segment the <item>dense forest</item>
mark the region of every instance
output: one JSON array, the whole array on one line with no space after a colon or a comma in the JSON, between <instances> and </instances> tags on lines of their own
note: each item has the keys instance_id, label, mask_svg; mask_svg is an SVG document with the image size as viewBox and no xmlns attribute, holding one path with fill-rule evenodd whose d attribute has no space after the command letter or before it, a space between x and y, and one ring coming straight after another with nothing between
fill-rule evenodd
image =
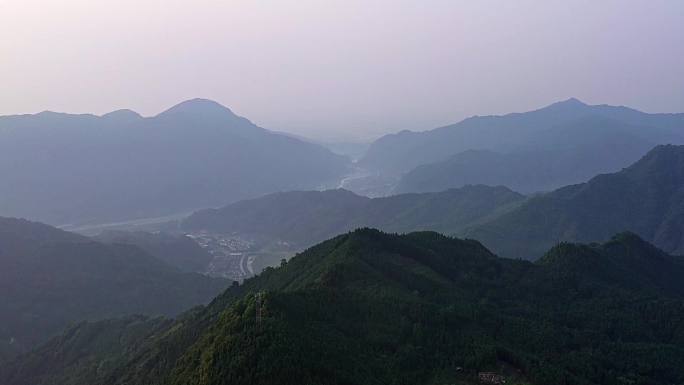
<instances>
[{"instance_id":1,"label":"dense forest","mask_svg":"<svg viewBox=\"0 0 684 385\"><path fill-rule=\"evenodd\" d=\"M85 384L414 384L477 383L477 374L488 370L502 375L514 384L676 384L684 382L684 261L659 250L632 233L622 233L603 244L558 244L536 263L499 258L476 241L452 238L431 232L393 235L370 229L362 229L328 240L226 291L207 306L191 310L174 321L136 317L76 325L64 335L2 367L0 381L6 385Z\"/></svg>"},{"instance_id":2,"label":"dense forest","mask_svg":"<svg viewBox=\"0 0 684 385\"><path fill-rule=\"evenodd\" d=\"M549 193L535 196L515 209L469 229L462 234L479 240L498 254L506 257L532 259L539 258L548 248L561 241L585 242L604 241L615 233L627 230L637 233L643 238L671 253L684 254L684 207L682 203L684 196L684 146L664 145L655 147L638 161L619 172L599 175L584 183L564 187Z\"/></svg>"}]
</instances>

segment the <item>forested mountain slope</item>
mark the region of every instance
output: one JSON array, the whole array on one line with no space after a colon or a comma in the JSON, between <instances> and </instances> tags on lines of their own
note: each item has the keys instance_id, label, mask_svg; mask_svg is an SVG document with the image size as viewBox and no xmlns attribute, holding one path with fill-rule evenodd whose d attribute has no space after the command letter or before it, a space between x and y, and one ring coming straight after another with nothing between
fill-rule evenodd
<instances>
[{"instance_id":1,"label":"forested mountain slope","mask_svg":"<svg viewBox=\"0 0 684 385\"><path fill-rule=\"evenodd\" d=\"M135 246L120 244L108 245L45 225L20 219L0 218L0 290L2 297L0 304L0 352L11 355L28 349L59 333L71 323L86 320L94 320L130 314L140 314L173 316L194 306L207 302L230 284L226 280L210 278L197 274L184 273L152 256Z\"/></svg>"},{"instance_id":2,"label":"forested mountain slope","mask_svg":"<svg viewBox=\"0 0 684 385\"><path fill-rule=\"evenodd\" d=\"M636 163L617 173L600 175L585 183L565 187L546 194L534 197L513 210L465 232L469 236L481 241L500 255L509 257L533 259L542 255L546 249L561 241L593 242L607 240L612 234L623 231L631 231L669 252L676 254L684 254L684 146L667 145L656 147Z\"/></svg>"},{"instance_id":3,"label":"forested mountain slope","mask_svg":"<svg viewBox=\"0 0 684 385\"><path fill-rule=\"evenodd\" d=\"M228 234L241 234L256 238L287 241L301 248L307 247L338 234L360 227L373 227L392 232L408 232L422 230L431 230L451 234L461 231L488 217L511 208L524 200L523 196L504 187L468 186L437 193L409 194L370 199L345 190L311 191L300 191L271 194L260 198L238 202L219 209L203 210L195 213L181 223L181 227L188 231L205 231Z\"/></svg>"},{"instance_id":4,"label":"forested mountain slope","mask_svg":"<svg viewBox=\"0 0 684 385\"><path fill-rule=\"evenodd\" d=\"M452 239L429 231L398 236L364 228L326 241L297 256L279 268L269 270L225 292L206 307L189 312L169 326L162 320L131 319L83 324L32 353L2 367L0 378L5 385L42 384L290 384L309 383L332 384L474 384L480 371L493 371L504 375L510 383L555 384L668 384L684 382L684 301L684 269L681 258L669 256L630 233L621 234L603 245L560 244L537 263L498 258L476 241Z\"/></svg>"}]
</instances>

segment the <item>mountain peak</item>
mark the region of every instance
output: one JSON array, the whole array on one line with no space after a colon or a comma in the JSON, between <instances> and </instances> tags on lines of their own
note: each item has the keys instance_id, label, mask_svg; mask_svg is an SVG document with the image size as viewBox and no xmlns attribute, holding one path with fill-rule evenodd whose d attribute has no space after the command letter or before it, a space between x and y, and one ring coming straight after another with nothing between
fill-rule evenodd
<instances>
[{"instance_id":1,"label":"mountain peak","mask_svg":"<svg viewBox=\"0 0 684 385\"><path fill-rule=\"evenodd\" d=\"M165 116L175 116L180 115L210 117L237 117L230 109L214 101L207 99L196 98L188 100L182 102L157 115L158 117Z\"/></svg>"},{"instance_id":2,"label":"mountain peak","mask_svg":"<svg viewBox=\"0 0 684 385\"><path fill-rule=\"evenodd\" d=\"M129 109L121 109L114 111L110 112L101 116L103 118L115 120L120 121L132 121L137 120L142 118L142 116L136 112Z\"/></svg>"},{"instance_id":3,"label":"mountain peak","mask_svg":"<svg viewBox=\"0 0 684 385\"><path fill-rule=\"evenodd\" d=\"M576 98L572 97L560 102L561 103L571 104L588 105Z\"/></svg>"},{"instance_id":4,"label":"mountain peak","mask_svg":"<svg viewBox=\"0 0 684 385\"><path fill-rule=\"evenodd\" d=\"M624 231L613 236L608 242L604 243L604 248L618 248L622 251L618 254L625 256L631 254L637 254L649 257L664 255L664 252L635 233L630 231Z\"/></svg>"},{"instance_id":5,"label":"mountain peak","mask_svg":"<svg viewBox=\"0 0 684 385\"><path fill-rule=\"evenodd\" d=\"M573 267L573 269L589 269L593 266L597 256L596 249L584 244L568 242L560 242L547 251L542 257L537 260L537 264L547 266L552 266Z\"/></svg>"},{"instance_id":6,"label":"mountain peak","mask_svg":"<svg viewBox=\"0 0 684 385\"><path fill-rule=\"evenodd\" d=\"M684 180L684 145L678 145L669 144L665 145L659 145L655 147L646 154L638 161L624 170L629 175L642 180L649 180L654 181L659 178L663 181L678 182Z\"/></svg>"},{"instance_id":7,"label":"mountain peak","mask_svg":"<svg viewBox=\"0 0 684 385\"><path fill-rule=\"evenodd\" d=\"M588 106L587 104L574 97L571 97L571 98L554 103L547 107L548 108L583 108Z\"/></svg>"},{"instance_id":8,"label":"mountain peak","mask_svg":"<svg viewBox=\"0 0 684 385\"><path fill-rule=\"evenodd\" d=\"M664 156L680 156L684 154L684 145L668 144L663 144L661 145L657 145L646 154L645 157Z\"/></svg>"}]
</instances>

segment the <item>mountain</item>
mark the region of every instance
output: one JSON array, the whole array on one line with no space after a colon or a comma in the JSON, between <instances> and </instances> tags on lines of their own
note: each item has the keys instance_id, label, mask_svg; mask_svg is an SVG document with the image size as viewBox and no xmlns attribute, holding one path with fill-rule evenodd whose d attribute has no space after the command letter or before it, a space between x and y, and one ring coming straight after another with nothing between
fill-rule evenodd
<instances>
[{"instance_id":1,"label":"mountain","mask_svg":"<svg viewBox=\"0 0 684 385\"><path fill-rule=\"evenodd\" d=\"M589 117L574 122L554 130L541 133L523 148L510 153L500 153L487 150L469 150L455 155L444 161L420 166L405 174L398 183L395 193L439 191L469 184L504 185L512 189L526 193L549 191L570 184L581 183L598 174L616 171L637 160L654 147L655 143L638 136L640 129L647 132L648 128L632 127L623 123L598 117ZM608 143L611 150L607 151Z\"/></svg>"},{"instance_id":2,"label":"mountain","mask_svg":"<svg viewBox=\"0 0 684 385\"><path fill-rule=\"evenodd\" d=\"M175 315L191 307L208 301L228 285L225 280L209 278L198 274L183 273L134 246L122 244L105 244L46 225L19 219L0 218L0 289L2 296L0 303L0 354L11 355L28 349L60 332L72 322L108 318L126 314Z\"/></svg>"},{"instance_id":3,"label":"mountain","mask_svg":"<svg viewBox=\"0 0 684 385\"><path fill-rule=\"evenodd\" d=\"M80 324L40 348L0 367L0 380L4 385L79 384L305 384L477 384L479 372L494 372L513 384L671 384L684 382L684 330L684 265L681 258L667 255L633 234L620 234L604 245L559 244L537 263L498 258L476 241L451 238L430 232L390 235L364 228L323 242L281 265L224 292L207 307L194 309L173 322L158 319L132 318Z\"/></svg>"},{"instance_id":4,"label":"mountain","mask_svg":"<svg viewBox=\"0 0 684 385\"><path fill-rule=\"evenodd\" d=\"M187 231L205 231L224 234L240 234L255 238L286 241L302 249L340 233L360 227L375 227L392 232L407 232L421 230L432 230L447 233L456 233L489 216L504 210L524 200L523 196L504 187L467 186L438 193L408 194L373 199L357 195L347 190L300 191L270 194L260 198L238 202L221 208L198 211L182 222L181 227Z\"/></svg>"},{"instance_id":5,"label":"mountain","mask_svg":"<svg viewBox=\"0 0 684 385\"><path fill-rule=\"evenodd\" d=\"M625 232L616 235L602 245L587 245L562 242L550 250L539 260L538 264L544 267L554 279L558 277L565 279L572 277L579 285L587 287L608 283L625 289L643 292L653 296L684 297L684 285L681 280L684 269L684 259L679 256L671 256L642 239L634 233Z\"/></svg>"},{"instance_id":6,"label":"mountain","mask_svg":"<svg viewBox=\"0 0 684 385\"><path fill-rule=\"evenodd\" d=\"M349 160L322 147L261 128L216 102L199 98L181 103L154 117L144 118L131 111L123 110L100 116L44 112L38 114L0 117L0 175L4 176L0 189L0 215L24 217L57 225L111 222L141 218L158 217L192 211L204 207L216 207L235 201L277 191L317 187L345 173Z\"/></svg>"},{"instance_id":7,"label":"mountain","mask_svg":"<svg viewBox=\"0 0 684 385\"><path fill-rule=\"evenodd\" d=\"M456 124L422 132L403 131L397 134L387 135L375 141L359 164L367 168L387 174L409 174L400 183L399 192L435 191L447 187L459 187L466 183L502 185L524 192L547 190L584 180L599 173L614 172L632 163L657 144L684 143L684 114L648 114L624 107L601 105L587 105L575 99L570 99L534 111L497 116L471 117ZM528 165L533 167L528 173L523 172ZM460 154L471 149L478 152Z\"/></svg>"},{"instance_id":8,"label":"mountain","mask_svg":"<svg viewBox=\"0 0 684 385\"><path fill-rule=\"evenodd\" d=\"M565 187L543 195L536 196L509 212L466 231L466 235L480 240L502 256L533 259L542 255L545 250L560 241L592 242L605 240L614 233L629 230L669 252L679 254L684 252L684 146L665 145L656 147L637 162L617 173L599 175L585 183Z\"/></svg>"},{"instance_id":9,"label":"mountain","mask_svg":"<svg viewBox=\"0 0 684 385\"><path fill-rule=\"evenodd\" d=\"M185 272L204 272L212 259L208 251L199 246L196 242L187 236L160 232L127 231L107 230L93 238L100 242L114 244L127 244L136 246L158 259Z\"/></svg>"}]
</instances>

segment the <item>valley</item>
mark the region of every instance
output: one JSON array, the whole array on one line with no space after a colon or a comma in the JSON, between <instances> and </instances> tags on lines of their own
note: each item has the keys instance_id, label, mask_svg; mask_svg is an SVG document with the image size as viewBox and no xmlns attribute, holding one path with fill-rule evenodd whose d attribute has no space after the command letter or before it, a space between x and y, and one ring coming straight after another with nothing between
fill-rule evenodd
<instances>
[{"instance_id":1,"label":"valley","mask_svg":"<svg viewBox=\"0 0 684 385\"><path fill-rule=\"evenodd\" d=\"M0 385L684 385L684 0L351 1L149 0L1 0L0 5Z\"/></svg>"},{"instance_id":2,"label":"valley","mask_svg":"<svg viewBox=\"0 0 684 385\"><path fill-rule=\"evenodd\" d=\"M684 262L680 258L684 151L683 145L656 145L637 157L641 149L628 134L619 142L635 151L624 157L595 157L606 170L620 166L622 170L582 179L588 169L555 180L549 171L573 168L577 156L598 152L603 133L567 153L533 152L504 155L485 150L457 154L443 162L419 166L403 175L375 169L362 160L348 165L337 176L315 184L320 190L290 188L263 193L248 192L243 199L221 198L227 204L177 214L118 216L117 220L91 220L57 228L35 222L0 217L0 288L5 289L7 303L0 307L0 383L11 385L83 385L192 384L199 377L202 385L290 383L289 378L310 379L312 383L353 384L419 383L472 385L505 380L520 384L625 385L625 381L607 382L604 373L619 373L630 384L668 385L684 380L678 364L684 357L682 334ZM532 120L568 111L568 101L532 113ZM569 110L592 108L571 100ZM619 124L608 131L619 136L626 126ZM653 367L633 369L640 361L649 361ZM566 179L575 184L552 188ZM640 115L643 119L660 120L661 116ZM516 173L532 175L529 180L519 178ZM511 189L508 184L521 188L527 195ZM267 356L269 365L255 364Z\"/></svg>"},{"instance_id":3,"label":"valley","mask_svg":"<svg viewBox=\"0 0 684 385\"><path fill-rule=\"evenodd\" d=\"M184 234L189 238L193 240L211 255L212 259L201 273L211 277L219 277L234 281L241 282L259 273L265 268L279 265L283 259L288 259L300 250L287 242L276 240L266 242L235 234L214 234L202 231L202 232Z\"/></svg>"},{"instance_id":4,"label":"valley","mask_svg":"<svg viewBox=\"0 0 684 385\"><path fill-rule=\"evenodd\" d=\"M372 198L383 197L391 195L399 181L399 177L384 175L380 171L367 169L355 164L352 172L340 179L335 188L348 190L360 195L366 196Z\"/></svg>"},{"instance_id":5,"label":"valley","mask_svg":"<svg viewBox=\"0 0 684 385\"><path fill-rule=\"evenodd\" d=\"M196 241L199 245L210 253L213 257L206 269L204 273L210 276L217 276L230 279L234 281L241 281L250 276L254 275L253 265L254 257L250 252L254 245L254 243L239 237L233 237L217 235L213 235L206 233L200 233L196 234L186 234L186 236Z\"/></svg>"}]
</instances>

